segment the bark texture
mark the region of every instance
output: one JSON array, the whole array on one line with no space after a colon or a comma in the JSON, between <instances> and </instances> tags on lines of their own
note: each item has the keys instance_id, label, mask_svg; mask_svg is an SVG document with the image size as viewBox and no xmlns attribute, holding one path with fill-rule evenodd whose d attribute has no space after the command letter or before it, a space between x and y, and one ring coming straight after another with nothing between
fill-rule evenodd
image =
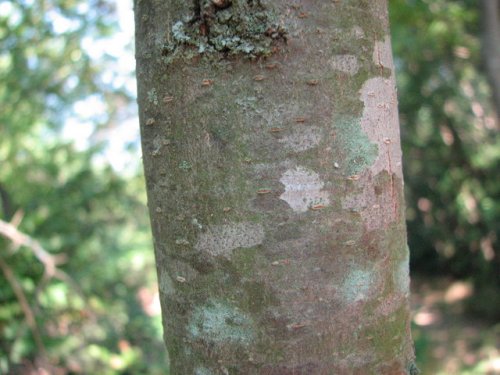
<instances>
[{"instance_id":1,"label":"bark texture","mask_svg":"<svg viewBox=\"0 0 500 375\"><path fill-rule=\"evenodd\" d=\"M498 0L481 0L481 7L482 13L481 17L483 30L482 47L483 56L489 80L492 87L494 104L496 109L497 116L500 116L500 4Z\"/></svg>"},{"instance_id":2,"label":"bark texture","mask_svg":"<svg viewBox=\"0 0 500 375\"><path fill-rule=\"evenodd\" d=\"M144 164L157 262L166 343L170 354L172 374L414 374L416 370L409 326L409 281L396 94L388 28L386 0L315 1L307 0L234 0L230 1L138 0L136 4L138 87Z\"/></svg>"}]
</instances>

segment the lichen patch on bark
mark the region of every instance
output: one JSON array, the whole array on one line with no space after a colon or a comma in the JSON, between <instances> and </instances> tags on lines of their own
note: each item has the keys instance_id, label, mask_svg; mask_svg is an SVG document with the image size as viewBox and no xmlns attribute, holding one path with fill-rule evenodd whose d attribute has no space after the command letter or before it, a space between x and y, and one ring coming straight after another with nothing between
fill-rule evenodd
<instances>
[{"instance_id":1,"label":"lichen patch on bark","mask_svg":"<svg viewBox=\"0 0 500 375\"><path fill-rule=\"evenodd\" d=\"M197 367L195 370L195 371L194 375L214 375L214 372L209 369L205 367Z\"/></svg>"},{"instance_id":2,"label":"lichen patch on bark","mask_svg":"<svg viewBox=\"0 0 500 375\"><path fill-rule=\"evenodd\" d=\"M174 293L173 281L172 280L165 269L160 269L158 279L159 283L159 289L161 293L168 295L170 295Z\"/></svg>"},{"instance_id":3,"label":"lichen patch on bark","mask_svg":"<svg viewBox=\"0 0 500 375\"><path fill-rule=\"evenodd\" d=\"M356 56L352 55L345 54L343 55L337 55L331 58L329 62L332 68L339 71L352 75L356 74L360 68L358 61Z\"/></svg>"},{"instance_id":4,"label":"lichen patch on bark","mask_svg":"<svg viewBox=\"0 0 500 375\"><path fill-rule=\"evenodd\" d=\"M358 26L353 26L350 31L351 35L356 39L361 39L365 38L365 34L362 28Z\"/></svg>"},{"instance_id":5,"label":"lichen patch on bark","mask_svg":"<svg viewBox=\"0 0 500 375\"><path fill-rule=\"evenodd\" d=\"M309 169L300 166L293 169L286 170L279 181L285 185L285 192L281 194L280 199L284 200L296 212L304 212L316 205L322 205L326 206L330 204L329 195L327 191L322 190L324 186L324 182L320 178L319 174Z\"/></svg>"},{"instance_id":6,"label":"lichen patch on bark","mask_svg":"<svg viewBox=\"0 0 500 375\"><path fill-rule=\"evenodd\" d=\"M400 293L408 297L410 293L410 278L409 273L410 275L409 264L409 251L407 246L403 253L406 255L402 258L397 266L397 270L394 274L394 283Z\"/></svg>"},{"instance_id":7,"label":"lichen patch on bark","mask_svg":"<svg viewBox=\"0 0 500 375\"><path fill-rule=\"evenodd\" d=\"M239 55L252 58L271 55L275 44L286 41L286 31L275 12L269 6L265 6L261 0L194 0L192 13L182 20L175 21L172 26L162 52L167 62L171 62L175 57L182 56L189 58L198 55L208 56L213 55L232 56Z\"/></svg>"},{"instance_id":8,"label":"lichen patch on bark","mask_svg":"<svg viewBox=\"0 0 500 375\"><path fill-rule=\"evenodd\" d=\"M343 170L348 176L352 175L356 175L361 173L372 166L376 159L379 151L377 145L372 142L362 129L359 118L348 116L342 116L336 120L334 128L336 136L334 144L338 145L339 155L342 159L342 166Z\"/></svg>"},{"instance_id":9,"label":"lichen patch on bark","mask_svg":"<svg viewBox=\"0 0 500 375\"><path fill-rule=\"evenodd\" d=\"M253 328L253 323L250 317L235 307L220 301L216 301L197 307L193 312L189 320L188 331L191 337L195 340L199 339L217 347L231 345L247 346L251 344L255 338L255 334Z\"/></svg>"},{"instance_id":10,"label":"lichen patch on bark","mask_svg":"<svg viewBox=\"0 0 500 375\"><path fill-rule=\"evenodd\" d=\"M229 258L234 250L238 248L249 248L261 244L265 237L264 227L261 224L246 222L222 225L215 225L209 226L206 232L200 234L197 242L195 246L197 250L208 254L212 256L223 256Z\"/></svg>"},{"instance_id":11,"label":"lichen patch on bark","mask_svg":"<svg viewBox=\"0 0 500 375\"><path fill-rule=\"evenodd\" d=\"M361 121L361 125L364 132L372 142L378 146L379 150L378 156L370 169L373 175L376 175L383 170L387 170L390 174L395 173L398 177L402 178L401 153L399 133L398 121L397 108L397 98L393 78L374 77L366 81L361 90L361 99L364 104L363 115Z\"/></svg>"},{"instance_id":12,"label":"lichen patch on bark","mask_svg":"<svg viewBox=\"0 0 500 375\"><path fill-rule=\"evenodd\" d=\"M297 152L301 152L316 147L320 143L321 139L321 129L317 127L311 127L303 127L297 128L279 140L287 149Z\"/></svg>"},{"instance_id":13,"label":"lichen patch on bark","mask_svg":"<svg viewBox=\"0 0 500 375\"><path fill-rule=\"evenodd\" d=\"M364 104L361 125L364 131L373 143L377 144L379 148L379 154L371 169L373 175L377 175L380 172L385 169L391 174L395 174L402 179L402 168L401 163L402 157L398 122L397 97L395 86L394 67L392 61L392 55L390 39L387 35L384 40L375 42L373 54L373 62L380 67L382 71L389 68L391 74L389 78L380 76L369 79L364 83L360 91L360 97Z\"/></svg>"},{"instance_id":14,"label":"lichen patch on bark","mask_svg":"<svg viewBox=\"0 0 500 375\"><path fill-rule=\"evenodd\" d=\"M347 197L342 204L344 208L359 211L367 229L372 230L387 226L398 219L400 212L400 182L402 178L402 157L398 122L397 101L394 79L390 41L387 35L384 40L375 42L373 56L373 62L381 68L380 76L372 77L365 81L360 91L360 98L363 103L363 111L360 123L361 127L359 131L362 135L357 142L361 142L363 138L368 138L361 143L366 148L368 144L376 148L377 152L373 154L371 158L357 168L357 172L361 175L358 182L362 189ZM388 69L392 72L388 78L383 76ZM356 155L356 149L350 151L352 155ZM362 154L367 156L366 149ZM372 180L376 186L372 187Z\"/></svg>"},{"instance_id":15,"label":"lichen patch on bark","mask_svg":"<svg viewBox=\"0 0 500 375\"><path fill-rule=\"evenodd\" d=\"M364 269L358 268L353 267L348 273L340 289L344 302L351 303L363 300L367 298L370 291L374 284L376 284L377 275L371 270Z\"/></svg>"},{"instance_id":16,"label":"lichen patch on bark","mask_svg":"<svg viewBox=\"0 0 500 375\"><path fill-rule=\"evenodd\" d=\"M342 203L343 208L355 211L360 213L367 230L374 230L380 228L387 227L391 223L397 220L400 209L399 205L395 205L398 198L399 200L398 192L394 190L394 177L384 171L375 176L364 173L359 180L353 182L361 187L361 191L354 189L352 193L348 193ZM367 183L371 180L375 187Z\"/></svg>"}]
</instances>

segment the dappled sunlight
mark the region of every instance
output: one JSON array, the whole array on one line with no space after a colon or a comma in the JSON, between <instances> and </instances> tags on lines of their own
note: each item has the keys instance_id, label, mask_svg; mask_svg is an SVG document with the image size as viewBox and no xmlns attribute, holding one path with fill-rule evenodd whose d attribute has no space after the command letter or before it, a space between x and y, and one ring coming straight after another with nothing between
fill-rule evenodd
<instances>
[{"instance_id":1,"label":"dappled sunlight","mask_svg":"<svg viewBox=\"0 0 500 375\"><path fill-rule=\"evenodd\" d=\"M468 299L473 296L474 290L470 283L461 281L452 281L444 279L426 279L414 278L412 282L412 308L414 312L413 320L414 326L413 331L417 355L417 362L424 374L450 375L473 374L498 374L500 361L500 324L493 321L489 322L466 314Z\"/></svg>"},{"instance_id":2,"label":"dappled sunlight","mask_svg":"<svg viewBox=\"0 0 500 375\"><path fill-rule=\"evenodd\" d=\"M419 326L427 326L438 323L441 319L441 315L439 312L435 311L418 311L415 315L413 319L414 323L418 325Z\"/></svg>"},{"instance_id":3,"label":"dappled sunlight","mask_svg":"<svg viewBox=\"0 0 500 375\"><path fill-rule=\"evenodd\" d=\"M139 289L137 293L137 297L141 304L143 311L149 316L161 316L161 309L158 288L156 284L151 287L143 287Z\"/></svg>"},{"instance_id":4,"label":"dappled sunlight","mask_svg":"<svg viewBox=\"0 0 500 375\"><path fill-rule=\"evenodd\" d=\"M452 304L463 300L469 297L473 294L473 286L469 283L457 281L451 284L446 291L444 295L444 301L449 304Z\"/></svg>"}]
</instances>

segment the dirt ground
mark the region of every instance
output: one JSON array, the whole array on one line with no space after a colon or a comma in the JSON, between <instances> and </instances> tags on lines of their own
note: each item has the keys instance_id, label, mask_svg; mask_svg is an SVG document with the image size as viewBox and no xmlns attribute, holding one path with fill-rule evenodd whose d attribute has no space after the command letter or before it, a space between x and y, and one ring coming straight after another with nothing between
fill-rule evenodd
<instances>
[{"instance_id":1,"label":"dirt ground","mask_svg":"<svg viewBox=\"0 0 500 375\"><path fill-rule=\"evenodd\" d=\"M417 355L417 362L422 375L495 375L500 374L500 322L493 319L486 320L469 314L470 299L475 292L471 283L441 279L428 280L415 277L412 280L412 297L413 325L412 329ZM499 310L500 305L492 308Z\"/></svg>"}]
</instances>

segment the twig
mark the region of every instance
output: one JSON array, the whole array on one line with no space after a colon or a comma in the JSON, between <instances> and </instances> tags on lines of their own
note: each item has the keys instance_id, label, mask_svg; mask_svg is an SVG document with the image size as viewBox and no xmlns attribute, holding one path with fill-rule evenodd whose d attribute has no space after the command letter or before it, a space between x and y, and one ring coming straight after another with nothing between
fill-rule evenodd
<instances>
[{"instance_id":1,"label":"twig","mask_svg":"<svg viewBox=\"0 0 500 375\"><path fill-rule=\"evenodd\" d=\"M45 272L44 279L48 280L52 278L56 278L70 285L88 306L89 306L87 299L76 281L65 272L56 267L65 256L55 256L46 251L36 240L18 230L15 225L4 221L0 219L0 234L11 241L15 247L24 246L30 249L45 267ZM93 317L93 310L89 307L89 312ZM19 223L21 218L18 218L17 223ZM15 218L18 216L16 212Z\"/></svg>"},{"instance_id":2,"label":"twig","mask_svg":"<svg viewBox=\"0 0 500 375\"><path fill-rule=\"evenodd\" d=\"M45 271L51 278L56 273L57 262L55 257L47 252L38 242L27 235L21 232L13 225L0 219L0 234L13 242L17 246L21 246L23 245L29 248L38 259L43 263L45 267Z\"/></svg>"},{"instance_id":3,"label":"twig","mask_svg":"<svg viewBox=\"0 0 500 375\"><path fill-rule=\"evenodd\" d=\"M11 269L0 255L0 267L5 277L10 285L16 296L20 304L22 309L25 316L26 321L33 335L34 340L37 347L43 360L47 360L46 350L42 340L41 335L36 322L34 314L30 306L22 288Z\"/></svg>"}]
</instances>

